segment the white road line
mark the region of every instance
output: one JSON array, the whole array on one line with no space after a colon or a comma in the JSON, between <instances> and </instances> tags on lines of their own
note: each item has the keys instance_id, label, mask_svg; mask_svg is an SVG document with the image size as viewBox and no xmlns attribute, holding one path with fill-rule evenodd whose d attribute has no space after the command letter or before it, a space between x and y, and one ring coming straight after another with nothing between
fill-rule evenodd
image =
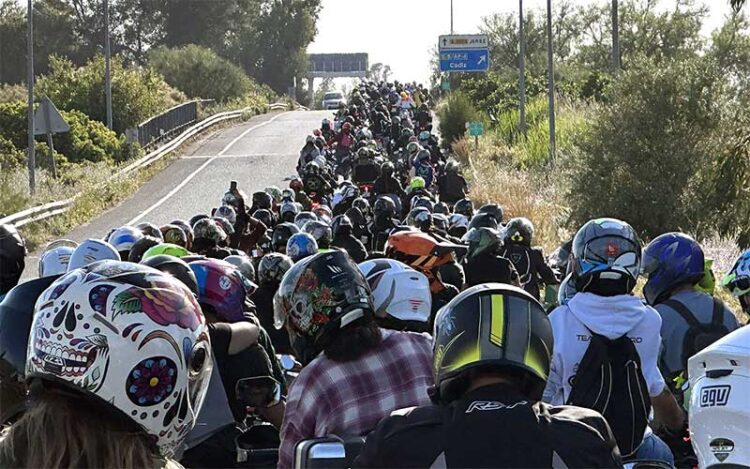
<instances>
[{"instance_id":1,"label":"white road line","mask_svg":"<svg viewBox=\"0 0 750 469\"><path fill-rule=\"evenodd\" d=\"M231 147L253 130L268 124L287 113L281 113L264 122L247 129L225 146L218 154L211 157L204 163L189 175L179 184L172 190L147 209L143 211L137 216L128 222L127 225L133 225L137 223L147 215L159 207L177 193L206 167L217 158L222 156L231 149Z\"/></svg>"},{"instance_id":2,"label":"white road line","mask_svg":"<svg viewBox=\"0 0 750 469\"><path fill-rule=\"evenodd\" d=\"M257 154L230 155L189 155L180 157L180 159L184 159L188 160L193 159L203 159L212 158L221 159L244 158L274 157L280 157L289 156L289 153L261 153Z\"/></svg>"}]
</instances>

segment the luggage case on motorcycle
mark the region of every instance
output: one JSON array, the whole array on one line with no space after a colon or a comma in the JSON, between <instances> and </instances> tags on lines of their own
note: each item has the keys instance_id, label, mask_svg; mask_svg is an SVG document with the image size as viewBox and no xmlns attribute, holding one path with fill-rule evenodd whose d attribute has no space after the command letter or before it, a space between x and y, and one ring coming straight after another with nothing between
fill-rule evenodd
<instances>
[{"instance_id":1,"label":"luggage case on motorcycle","mask_svg":"<svg viewBox=\"0 0 750 469\"><path fill-rule=\"evenodd\" d=\"M297 469L345 469L351 467L354 460L364 446L365 437L356 437L344 440L335 436L326 437L300 441L295 448L294 467Z\"/></svg>"}]
</instances>

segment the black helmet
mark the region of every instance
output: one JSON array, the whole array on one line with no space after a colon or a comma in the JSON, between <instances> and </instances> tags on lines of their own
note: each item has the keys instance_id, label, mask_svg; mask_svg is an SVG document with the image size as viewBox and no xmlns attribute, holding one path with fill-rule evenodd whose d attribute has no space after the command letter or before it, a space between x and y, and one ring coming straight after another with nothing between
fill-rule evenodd
<instances>
[{"instance_id":1,"label":"black helmet","mask_svg":"<svg viewBox=\"0 0 750 469\"><path fill-rule=\"evenodd\" d=\"M450 212L448 205L444 202L439 202L434 205L433 212L435 214L442 214L447 216L451 213Z\"/></svg>"},{"instance_id":2,"label":"black helmet","mask_svg":"<svg viewBox=\"0 0 750 469\"><path fill-rule=\"evenodd\" d=\"M486 254L490 254L496 252L502 245L502 239L497 231L486 227L482 227L478 228L473 228L464 235L463 239L468 245L468 257L471 258Z\"/></svg>"},{"instance_id":3,"label":"black helmet","mask_svg":"<svg viewBox=\"0 0 750 469\"><path fill-rule=\"evenodd\" d=\"M280 283L286 273L293 266L293 261L287 255L275 252L263 255L258 267L258 281L262 284Z\"/></svg>"},{"instance_id":4,"label":"black helmet","mask_svg":"<svg viewBox=\"0 0 750 469\"><path fill-rule=\"evenodd\" d=\"M164 243L161 239L149 235L145 235L135 242L131 248L127 259L129 262L138 263L141 261L145 252L152 247Z\"/></svg>"},{"instance_id":5,"label":"black helmet","mask_svg":"<svg viewBox=\"0 0 750 469\"><path fill-rule=\"evenodd\" d=\"M162 239L163 235L161 232L160 228L156 225L152 223L148 222L142 222L135 226L142 232L144 236L149 236Z\"/></svg>"},{"instance_id":6,"label":"black helmet","mask_svg":"<svg viewBox=\"0 0 750 469\"><path fill-rule=\"evenodd\" d=\"M284 202L281 206L279 213L280 217L280 221L285 222L293 223L295 218L297 214L301 212L300 205L295 202L291 201L289 202Z\"/></svg>"},{"instance_id":7,"label":"black helmet","mask_svg":"<svg viewBox=\"0 0 750 469\"><path fill-rule=\"evenodd\" d=\"M383 215L388 214L389 217L392 217L396 215L396 206L392 199L386 196L387 197L380 197L375 203L373 211L377 215Z\"/></svg>"},{"instance_id":8,"label":"black helmet","mask_svg":"<svg viewBox=\"0 0 750 469\"><path fill-rule=\"evenodd\" d=\"M414 208L423 207L427 209L431 214L434 210L434 202L427 197L421 196L412 198L412 209Z\"/></svg>"},{"instance_id":9,"label":"black helmet","mask_svg":"<svg viewBox=\"0 0 750 469\"><path fill-rule=\"evenodd\" d=\"M341 233L348 233L350 234L353 228L353 224L350 218L345 214L343 215L338 215L333 219L331 227L334 239Z\"/></svg>"},{"instance_id":10,"label":"black helmet","mask_svg":"<svg viewBox=\"0 0 750 469\"><path fill-rule=\"evenodd\" d=\"M259 209L254 212L252 216L263 223L267 228L272 228L274 225L273 215L270 210L266 209Z\"/></svg>"},{"instance_id":11,"label":"black helmet","mask_svg":"<svg viewBox=\"0 0 750 469\"><path fill-rule=\"evenodd\" d=\"M389 177L393 175L395 171L395 167L392 162L385 162L381 167L381 171L383 176Z\"/></svg>"},{"instance_id":12,"label":"black helmet","mask_svg":"<svg viewBox=\"0 0 750 469\"><path fill-rule=\"evenodd\" d=\"M530 220L522 217L513 218L506 224L505 238L506 242L512 242L525 245L530 247L533 237L534 231L534 227Z\"/></svg>"},{"instance_id":13,"label":"black helmet","mask_svg":"<svg viewBox=\"0 0 750 469\"><path fill-rule=\"evenodd\" d=\"M485 204L478 210L478 214L485 213L492 215L494 217L498 224L502 223L504 215L504 212L501 206L497 204Z\"/></svg>"},{"instance_id":14,"label":"black helmet","mask_svg":"<svg viewBox=\"0 0 750 469\"><path fill-rule=\"evenodd\" d=\"M371 213L371 208L369 203L366 199L361 197L357 197L352 203L352 207L358 208L362 213L362 214L366 216Z\"/></svg>"},{"instance_id":15,"label":"black helmet","mask_svg":"<svg viewBox=\"0 0 750 469\"><path fill-rule=\"evenodd\" d=\"M171 275L188 287L197 298L200 294L196 277L193 271L185 261L180 258L168 255L158 255L147 258L140 262L142 264Z\"/></svg>"},{"instance_id":16,"label":"black helmet","mask_svg":"<svg viewBox=\"0 0 750 469\"><path fill-rule=\"evenodd\" d=\"M25 257L27 253L25 243L14 226L9 224L2 224L0 228L0 294L6 293L17 284L25 268Z\"/></svg>"},{"instance_id":17,"label":"black helmet","mask_svg":"<svg viewBox=\"0 0 750 469\"><path fill-rule=\"evenodd\" d=\"M530 399L540 400L549 375L553 349L553 336L551 324L541 304L525 291L509 285L496 283L486 283L469 288L456 297L436 315L434 331L434 378L438 400L447 403L461 396L469 383L466 371L481 368L497 369L520 377L523 384L522 392Z\"/></svg>"},{"instance_id":18,"label":"black helmet","mask_svg":"<svg viewBox=\"0 0 750 469\"><path fill-rule=\"evenodd\" d=\"M470 219L474 216L474 206L472 201L468 198L464 198L455 203L454 209L454 213L463 215Z\"/></svg>"},{"instance_id":19,"label":"black helmet","mask_svg":"<svg viewBox=\"0 0 750 469\"><path fill-rule=\"evenodd\" d=\"M632 227L627 223L616 219L602 218L588 221L577 233L574 238L571 255L573 262L573 277L577 291L582 292L588 291L604 296L630 293L634 288L640 273L642 249L640 239Z\"/></svg>"},{"instance_id":20,"label":"black helmet","mask_svg":"<svg viewBox=\"0 0 750 469\"><path fill-rule=\"evenodd\" d=\"M447 233L450 227L449 221L448 217L444 214L440 213L433 213L432 218L433 224L435 228L443 233Z\"/></svg>"},{"instance_id":21,"label":"black helmet","mask_svg":"<svg viewBox=\"0 0 750 469\"><path fill-rule=\"evenodd\" d=\"M367 220L359 209L355 207L352 207L345 212L345 214L351 221L354 225L359 226L365 225L367 222Z\"/></svg>"},{"instance_id":22,"label":"black helmet","mask_svg":"<svg viewBox=\"0 0 750 469\"><path fill-rule=\"evenodd\" d=\"M289 238L294 234L299 233L299 228L292 223L287 222L277 225L273 231L271 244L274 252L284 252Z\"/></svg>"},{"instance_id":23,"label":"black helmet","mask_svg":"<svg viewBox=\"0 0 750 469\"><path fill-rule=\"evenodd\" d=\"M350 325L373 317L374 311L369 285L358 267L344 251L334 250L329 252L317 254L303 259L293 266L284 277L274 300L275 327L279 329L286 324L292 346L303 365L308 364L329 344L336 331L346 328Z\"/></svg>"},{"instance_id":24,"label":"black helmet","mask_svg":"<svg viewBox=\"0 0 750 469\"><path fill-rule=\"evenodd\" d=\"M412 226L419 228L432 226L432 218L431 214L427 208L421 207L414 207L409 213L406 220L406 224Z\"/></svg>"},{"instance_id":25,"label":"black helmet","mask_svg":"<svg viewBox=\"0 0 750 469\"><path fill-rule=\"evenodd\" d=\"M24 383L26 358L29 336L32 325L35 303L38 298L60 275L41 278L22 283L11 289L0 304L0 425L5 423L24 409L26 387Z\"/></svg>"},{"instance_id":26,"label":"black helmet","mask_svg":"<svg viewBox=\"0 0 750 469\"><path fill-rule=\"evenodd\" d=\"M497 231L499 225L495 217L487 213L477 213L471 220L468 229L483 227L490 228Z\"/></svg>"},{"instance_id":27,"label":"black helmet","mask_svg":"<svg viewBox=\"0 0 750 469\"><path fill-rule=\"evenodd\" d=\"M270 210L273 204L273 200L270 194L264 191L258 191L253 193L252 198L252 204L255 209L265 209Z\"/></svg>"},{"instance_id":28,"label":"black helmet","mask_svg":"<svg viewBox=\"0 0 750 469\"><path fill-rule=\"evenodd\" d=\"M225 257L223 260L235 266L245 278L251 282L255 282L256 280L255 268L250 258L244 253L235 254Z\"/></svg>"},{"instance_id":29,"label":"black helmet","mask_svg":"<svg viewBox=\"0 0 750 469\"><path fill-rule=\"evenodd\" d=\"M189 220L189 224L192 230L194 228L197 222L203 219L210 218L209 215L205 214L198 214L194 216Z\"/></svg>"},{"instance_id":30,"label":"black helmet","mask_svg":"<svg viewBox=\"0 0 750 469\"><path fill-rule=\"evenodd\" d=\"M320 249L328 249L331 244L333 236L331 227L327 224L321 221L313 220L305 224L302 231L311 235L315 240Z\"/></svg>"}]
</instances>

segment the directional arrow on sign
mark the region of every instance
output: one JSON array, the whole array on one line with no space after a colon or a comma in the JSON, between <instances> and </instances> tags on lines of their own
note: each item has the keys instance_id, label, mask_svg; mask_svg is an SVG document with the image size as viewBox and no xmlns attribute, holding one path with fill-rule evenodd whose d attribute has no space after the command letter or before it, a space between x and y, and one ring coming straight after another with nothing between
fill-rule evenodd
<instances>
[{"instance_id":1,"label":"directional arrow on sign","mask_svg":"<svg viewBox=\"0 0 750 469\"><path fill-rule=\"evenodd\" d=\"M486 55L482 55L484 56L481 56L477 63L479 65L483 64L486 60Z\"/></svg>"}]
</instances>

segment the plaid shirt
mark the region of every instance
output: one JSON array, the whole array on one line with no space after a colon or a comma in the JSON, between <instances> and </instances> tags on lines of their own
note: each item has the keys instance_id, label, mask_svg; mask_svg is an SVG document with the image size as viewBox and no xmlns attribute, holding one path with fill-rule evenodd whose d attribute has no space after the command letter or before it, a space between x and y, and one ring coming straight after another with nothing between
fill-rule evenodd
<instances>
[{"instance_id":1,"label":"plaid shirt","mask_svg":"<svg viewBox=\"0 0 750 469\"><path fill-rule=\"evenodd\" d=\"M375 428L378 422L396 409L429 404L427 388L433 384L431 338L426 334L383 330L383 342L373 350L356 360L348 362L335 362L321 354L302 370L292 385L287 399L285 415L281 431L281 442L278 468L283 469L292 468L294 461L294 448L298 441L335 434L342 437L365 435Z\"/></svg>"}]
</instances>

